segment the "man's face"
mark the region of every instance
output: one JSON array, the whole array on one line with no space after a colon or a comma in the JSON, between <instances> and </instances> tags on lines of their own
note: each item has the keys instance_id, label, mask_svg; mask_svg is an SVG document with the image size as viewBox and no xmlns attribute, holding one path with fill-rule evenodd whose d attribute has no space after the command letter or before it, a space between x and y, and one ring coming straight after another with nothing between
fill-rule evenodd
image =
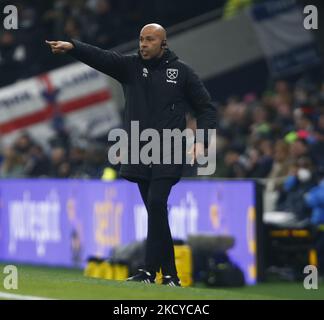
<instances>
[{"instance_id":1,"label":"man's face","mask_svg":"<svg viewBox=\"0 0 324 320\"><path fill-rule=\"evenodd\" d=\"M161 37L156 29L149 27L148 27L141 30L139 42L140 53L143 59L148 60L156 57L160 57L162 55L163 51L161 47L162 40Z\"/></svg>"}]
</instances>

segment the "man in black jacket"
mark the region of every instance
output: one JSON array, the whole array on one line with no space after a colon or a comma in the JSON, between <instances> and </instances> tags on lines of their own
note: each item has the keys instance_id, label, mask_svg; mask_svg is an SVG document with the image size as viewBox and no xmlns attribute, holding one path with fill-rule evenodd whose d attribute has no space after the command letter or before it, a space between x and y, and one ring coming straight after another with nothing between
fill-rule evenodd
<instances>
[{"instance_id":1,"label":"man in black jacket","mask_svg":"<svg viewBox=\"0 0 324 320\"><path fill-rule=\"evenodd\" d=\"M46 41L50 46L53 53L67 53L88 65L118 80L122 85L125 97L125 114L124 125L130 141L132 133L132 123L137 121L140 133L149 128L155 129L160 135L164 129L179 129L183 131L186 127L185 113L193 109L197 120L197 128L205 130L203 140L197 140L188 153L192 156L191 165L198 156L204 155L204 148L208 147L207 130L215 128L216 116L216 111L210 101L210 97L203 84L193 70L183 62L178 60L177 56L167 48L165 28L157 24L150 24L143 27L140 33L138 54L123 55L115 51L102 49L74 40L70 42L58 41ZM172 187L181 179L184 163L172 162L168 164L162 162L146 164L141 161L134 163L121 163L120 175L130 181L137 183L144 203L148 213L148 231L146 245L145 267L128 280L150 283L154 283L156 274L161 268L163 276L163 284L171 286L179 286L180 282L178 278L174 258L173 243L168 221L167 201ZM176 149L173 145L170 151L174 153ZM134 151L128 149L129 155ZM183 153L184 148L182 143L181 149Z\"/></svg>"}]
</instances>

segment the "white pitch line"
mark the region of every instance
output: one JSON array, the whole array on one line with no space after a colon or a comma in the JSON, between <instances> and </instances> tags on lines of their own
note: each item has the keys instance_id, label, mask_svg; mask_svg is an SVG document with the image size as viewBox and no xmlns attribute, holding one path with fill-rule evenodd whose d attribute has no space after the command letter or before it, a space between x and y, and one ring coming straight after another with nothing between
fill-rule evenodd
<instances>
[{"instance_id":1,"label":"white pitch line","mask_svg":"<svg viewBox=\"0 0 324 320\"><path fill-rule=\"evenodd\" d=\"M7 293L3 292L0 291L0 298L15 300L54 300L52 299L42 297L32 296L16 294Z\"/></svg>"}]
</instances>

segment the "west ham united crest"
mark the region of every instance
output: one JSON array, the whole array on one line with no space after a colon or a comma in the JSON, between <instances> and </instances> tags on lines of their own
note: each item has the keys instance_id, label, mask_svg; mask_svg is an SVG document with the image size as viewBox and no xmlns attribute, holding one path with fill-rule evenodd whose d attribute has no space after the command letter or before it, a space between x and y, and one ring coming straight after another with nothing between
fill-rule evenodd
<instances>
[{"instance_id":1,"label":"west ham united crest","mask_svg":"<svg viewBox=\"0 0 324 320\"><path fill-rule=\"evenodd\" d=\"M174 80L177 79L178 75L178 69L168 68L166 71L167 79L168 77L167 82L178 83Z\"/></svg>"},{"instance_id":2,"label":"west ham united crest","mask_svg":"<svg viewBox=\"0 0 324 320\"><path fill-rule=\"evenodd\" d=\"M172 80L175 80L178 76L178 69L174 69L168 68L166 72L167 72L167 77Z\"/></svg>"}]
</instances>

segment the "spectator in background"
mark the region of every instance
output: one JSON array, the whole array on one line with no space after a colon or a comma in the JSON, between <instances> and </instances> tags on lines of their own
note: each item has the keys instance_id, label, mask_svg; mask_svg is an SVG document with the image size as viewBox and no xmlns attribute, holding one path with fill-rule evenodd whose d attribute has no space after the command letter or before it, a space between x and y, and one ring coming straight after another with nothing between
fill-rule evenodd
<instances>
[{"instance_id":1,"label":"spectator in background","mask_svg":"<svg viewBox=\"0 0 324 320\"><path fill-rule=\"evenodd\" d=\"M238 98L234 97L230 97L226 105L221 113L219 127L220 131L231 140L231 144L242 145L246 145L247 141L247 137L249 132L248 129L248 120L247 107L244 102L240 102Z\"/></svg>"},{"instance_id":2,"label":"spectator in background","mask_svg":"<svg viewBox=\"0 0 324 320\"><path fill-rule=\"evenodd\" d=\"M69 152L69 160L70 166L71 176L75 178L82 177L86 171L85 160L86 151L82 148L78 146L72 146Z\"/></svg>"},{"instance_id":3,"label":"spectator in background","mask_svg":"<svg viewBox=\"0 0 324 320\"><path fill-rule=\"evenodd\" d=\"M295 123L294 125L294 120L292 115L293 113L291 105L287 104L281 104L277 106L278 107L274 110L273 121L273 129L276 137L281 137L294 129Z\"/></svg>"},{"instance_id":4,"label":"spectator in background","mask_svg":"<svg viewBox=\"0 0 324 320\"><path fill-rule=\"evenodd\" d=\"M298 159L296 163L291 166L289 174L287 178L285 179L281 193L277 203L277 211L292 213L295 215L297 220L301 220L309 218L310 214L310 211L307 207L304 199L304 195L316 184L315 177L315 172L313 164L310 158L304 157Z\"/></svg>"},{"instance_id":5,"label":"spectator in background","mask_svg":"<svg viewBox=\"0 0 324 320\"><path fill-rule=\"evenodd\" d=\"M14 143L14 147L17 152L22 155L27 155L34 143L32 139L28 133L26 132L22 132L18 137Z\"/></svg>"},{"instance_id":6,"label":"spectator in background","mask_svg":"<svg viewBox=\"0 0 324 320\"><path fill-rule=\"evenodd\" d=\"M57 123L53 123L53 127L55 134L50 140L50 145L53 147L61 147L66 150L68 151L70 147L71 143L71 140L70 133L66 128L64 124L65 123L55 122Z\"/></svg>"},{"instance_id":7,"label":"spectator in background","mask_svg":"<svg viewBox=\"0 0 324 320\"><path fill-rule=\"evenodd\" d=\"M300 108L305 105L309 100L309 94L305 87L301 85L296 85L293 95L294 97L294 108L296 109Z\"/></svg>"},{"instance_id":8,"label":"spectator in background","mask_svg":"<svg viewBox=\"0 0 324 320\"><path fill-rule=\"evenodd\" d=\"M107 165L107 152L106 145L92 144L87 148L85 155L85 164L86 168L84 174L86 176L100 179Z\"/></svg>"},{"instance_id":9,"label":"spectator in background","mask_svg":"<svg viewBox=\"0 0 324 320\"><path fill-rule=\"evenodd\" d=\"M247 172L248 177L257 178L257 177L262 178L264 178L268 176L272 168L273 160L273 145L271 141L266 139L261 139L258 144L258 148L254 148L254 154L250 155L250 164L249 168L248 173Z\"/></svg>"},{"instance_id":10,"label":"spectator in background","mask_svg":"<svg viewBox=\"0 0 324 320\"><path fill-rule=\"evenodd\" d=\"M307 143L304 139L297 139L290 144L289 153L290 157L293 159L297 159L301 157L307 157L309 154L309 149Z\"/></svg>"},{"instance_id":11,"label":"spectator in background","mask_svg":"<svg viewBox=\"0 0 324 320\"><path fill-rule=\"evenodd\" d=\"M287 81L282 80L278 80L275 84L274 91L273 99L274 105L276 108L282 104L288 105L290 106L292 105L293 97L290 87Z\"/></svg>"},{"instance_id":12,"label":"spectator in background","mask_svg":"<svg viewBox=\"0 0 324 320\"><path fill-rule=\"evenodd\" d=\"M59 146L52 148L50 157L51 165L49 175L52 177L59 177L62 171L60 168L66 161L66 150L62 147L57 147Z\"/></svg>"},{"instance_id":13,"label":"spectator in background","mask_svg":"<svg viewBox=\"0 0 324 320\"><path fill-rule=\"evenodd\" d=\"M305 138L307 138L313 130L313 126L312 122L309 118L304 115L298 116L295 122L296 131L298 132L298 131L302 133L303 134Z\"/></svg>"},{"instance_id":14,"label":"spectator in background","mask_svg":"<svg viewBox=\"0 0 324 320\"><path fill-rule=\"evenodd\" d=\"M241 154L242 150L238 147L232 146L225 153L225 166L226 170L224 174L225 174L226 177L231 178L245 178L246 176L246 170L243 162L242 161Z\"/></svg>"},{"instance_id":15,"label":"spectator in background","mask_svg":"<svg viewBox=\"0 0 324 320\"><path fill-rule=\"evenodd\" d=\"M0 177L3 178L21 178L25 176L24 169L24 160L22 155L18 153L15 149L11 147L8 147L4 149L3 156L3 160L1 164L0 171Z\"/></svg>"},{"instance_id":16,"label":"spectator in background","mask_svg":"<svg viewBox=\"0 0 324 320\"><path fill-rule=\"evenodd\" d=\"M320 276L324 276L324 167L320 167L317 172L318 176L318 185L309 190L309 191L305 196L305 201L308 207L312 208L311 222L314 227L315 231L315 241L314 246L317 252L318 260L318 268Z\"/></svg>"},{"instance_id":17,"label":"spectator in background","mask_svg":"<svg viewBox=\"0 0 324 320\"><path fill-rule=\"evenodd\" d=\"M272 167L270 172L268 176L269 180L267 184L267 191L278 191L281 187L287 175L288 175L290 166L292 161L289 157L289 146L285 141L281 140L277 140L274 146L274 159Z\"/></svg>"},{"instance_id":18,"label":"spectator in background","mask_svg":"<svg viewBox=\"0 0 324 320\"><path fill-rule=\"evenodd\" d=\"M64 179L71 177L71 166L69 162L68 161L64 161L58 165L56 176L58 178L66 178Z\"/></svg>"},{"instance_id":19,"label":"spectator in background","mask_svg":"<svg viewBox=\"0 0 324 320\"><path fill-rule=\"evenodd\" d=\"M48 176L50 169L50 163L48 158L43 149L40 145L34 144L30 149L28 154L28 158L26 159L25 172L26 176L31 177L44 177Z\"/></svg>"},{"instance_id":20,"label":"spectator in background","mask_svg":"<svg viewBox=\"0 0 324 320\"><path fill-rule=\"evenodd\" d=\"M264 138L270 138L272 133L272 128L271 124L269 120L269 113L267 109L263 107L259 106L253 110L252 119L252 123L250 127L251 133L251 137L252 141L259 140L257 139Z\"/></svg>"}]
</instances>

